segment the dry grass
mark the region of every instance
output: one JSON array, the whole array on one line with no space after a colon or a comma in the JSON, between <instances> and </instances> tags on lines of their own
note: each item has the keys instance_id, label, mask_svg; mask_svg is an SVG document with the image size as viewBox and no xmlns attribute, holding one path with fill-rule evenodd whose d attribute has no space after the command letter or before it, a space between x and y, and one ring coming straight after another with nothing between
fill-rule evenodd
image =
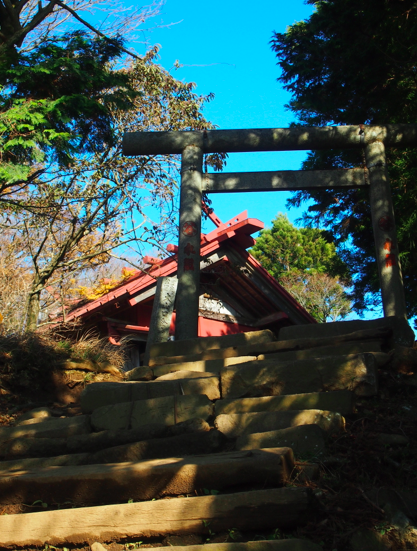
<instances>
[{"instance_id":1,"label":"dry grass","mask_svg":"<svg viewBox=\"0 0 417 551\"><path fill-rule=\"evenodd\" d=\"M91 331L86 334L76 341L71 343L71 359L76 360L89 360L98 365L111 365L119 369L123 367L126 357L125 347L122 344L119 346L112 345L107 338L101 338Z\"/></svg>"},{"instance_id":2,"label":"dry grass","mask_svg":"<svg viewBox=\"0 0 417 551\"><path fill-rule=\"evenodd\" d=\"M29 390L34 391L45 388L50 380L52 372L67 369L68 361L79 362L88 362L91 367L90 371L100 372L105 371L111 366L113 370L121 368L125 360L125 347L111 345L106 339L102 339L92 332L83 336L77 340L62 336L57 330L40 333L27 333L22 335L0 336L0 388L13 392Z\"/></svg>"}]
</instances>

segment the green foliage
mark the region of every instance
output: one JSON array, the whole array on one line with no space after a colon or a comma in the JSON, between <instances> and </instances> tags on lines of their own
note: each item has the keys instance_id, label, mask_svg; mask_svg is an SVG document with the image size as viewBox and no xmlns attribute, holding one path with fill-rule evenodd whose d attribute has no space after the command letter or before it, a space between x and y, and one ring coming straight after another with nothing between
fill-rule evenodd
<instances>
[{"instance_id":1,"label":"green foliage","mask_svg":"<svg viewBox=\"0 0 417 551\"><path fill-rule=\"evenodd\" d=\"M273 221L272 229L262 230L251 252L274 277L278 279L285 273L297 271L302 272L308 271L312 273L323 273L344 278L350 277L347 266L342 263L336 252L335 244L330 241L327 232L314 228L296 228L288 219L286 215L279 213Z\"/></svg>"},{"instance_id":2,"label":"green foliage","mask_svg":"<svg viewBox=\"0 0 417 551\"><path fill-rule=\"evenodd\" d=\"M342 261L337 253L334 243L330 241L328 232L313 228L297 228L291 224L286 216L280 213L273 221L272 228L262 231L251 252L259 261L302 306L316 319L321 322L345 318L351 310L350 301L342 284L347 284L349 280L349 271L347 265Z\"/></svg>"},{"instance_id":3,"label":"green foliage","mask_svg":"<svg viewBox=\"0 0 417 551\"><path fill-rule=\"evenodd\" d=\"M60 306L73 301L74 295L67 296L70 279L109 261L109 251L124 245L134 248L134 256L141 257L143 245L161 248L176 230L174 205L178 173L178 157L160 156L123 157L121 153L123 131L201 130L214 127L202 116L201 108L213 97L194 94L194 83L180 82L156 63L158 49L154 48L128 67L118 66L122 41L91 38L79 31L55 40L50 38L29 54L17 54L0 67L0 82L4 84L0 98L0 155L3 162L0 166L0 228L8 228L10 240L23 240L21 254L30 274L27 293L30 299L21 301L26 307L24 329L34 331L40 319L40 311L60 298ZM206 162L215 168L222 167L223 155L209 155ZM49 296L44 290L47 283L52 291Z\"/></svg>"},{"instance_id":4,"label":"green foliage","mask_svg":"<svg viewBox=\"0 0 417 551\"><path fill-rule=\"evenodd\" d=\"M348 294L338 278L329 276L328 274L321 273L293 271L282 276L279 281L282 286L318 321L322 323L329 321L337 321L345 318L351 312L352 308L351 302Z\"/></svg>"},{"instance_id":5,"label":"green foliage","mask_svg":"<svg viewBox=\"0 0 417 551\"><path fill-rule=\"evenodd\" d=\"M414 0L391 1L387 0L329 0L307 0L317 8L309 19L290 26L284 34L274 33L272 48L276 52L282 72L280 79L293 96L289 105L305 124L320 125L332 123L343 124L406 122L416 115L415 61L417 54L417 45L415 38L417 31L417 7Z\"/></svg>"},{"instance_id":6,"label":"green foliage","mask_svg":"<svg viewBox=\"0 0 417 551\"><path fill-rule=\"evenodd\" d=\"M417 6L413 0L390 1L370 0L326 0L318 1L308 0L317 8L309 19L290 26L285 34L275 33L271 43L282 71L279 81L293 94L289 106L303 125L417 123L417 90L415 76L417 17ZM309 207L303 218L304 224L321 225L330 231L337 245L340 256L351 267L354 286L354 308L360 313L364 308L379 304L379 283L377 274L368 196L365 190L336 191L332 189L308 192L295 192L288 205L299 206L305 201L313 199L314 204ZM417 233L417 154L415 150L400 150L392 149L387 152L388 168L391 180L406 298L409 315L417 314L417 245L415 237ZM310 153L303 169L343 169L363 166L362 152L333 150Z\"/></svg>"},{"instance_id":7,"label":"green foliage","mask_svg":"<svg viewBox=\"0 0 417 551\"><path fill-rule=\"evenodd\" d=\"M75 32L59 38L50 38L28 54L17 54L7 63L0 63L0 157L2 161L0 173L0 185L7 186L25 180L38 171L39 164L48 156L48 163L55 162L61 165L71 164L74 155L94 151L104 142L114 144L115 136L111 109L116 107L126 109L132 108L132 100L136 94L132 87L127 72L114 70L112 66L121 53L122 39L115 39L110 42L101 38L91 38L85 33Z\"/></svg>"}]
</instances>

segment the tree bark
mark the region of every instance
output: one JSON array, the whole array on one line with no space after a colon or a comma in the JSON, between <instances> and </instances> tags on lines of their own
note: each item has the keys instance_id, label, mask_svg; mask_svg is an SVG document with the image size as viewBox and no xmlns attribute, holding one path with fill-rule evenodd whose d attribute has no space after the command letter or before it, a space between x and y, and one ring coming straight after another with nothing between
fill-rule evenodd
<instances>
[{"instance_id":1,"label":"tree bark","mask_svg":"<svg viewBox=\"0 0 417 551\"><path fill-rule=\"evenodd\" d=\"M26 317L26 331L31 332L36 330L38 323L38 319L40 311L40 295L41 291L31 291L28 298Z\"/></svg>"}]
</instances>

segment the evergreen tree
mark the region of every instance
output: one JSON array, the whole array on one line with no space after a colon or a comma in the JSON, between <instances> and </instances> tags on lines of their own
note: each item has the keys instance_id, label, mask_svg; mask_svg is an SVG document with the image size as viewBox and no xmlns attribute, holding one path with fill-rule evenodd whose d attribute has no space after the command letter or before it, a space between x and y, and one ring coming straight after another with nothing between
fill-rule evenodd
<instances>
[{"instance_id":1,"label":"evergreen tree","mask_svg":"<svg viewBox=\"0 0 417 551\"><path fill-rule=\"evenodd\" d=\"M312 315L320 322L324 322L343 318L350 313L351 308L350 301L343 285L349 283L349 270L337 254L335 245L330 240L327 232L314 228L296 228L288 219L286 215L279 213L273 221L271 229L262 230L259 237L250 252L277 281Z\"/></svg>"},{"instance_id":2,"label":"evergreen tree","mask_svg":"<svg viewBox=\"0 0 417 551\"><path fill-rule=\"evenodd\" d=\"M133 106L133 99L138 93L133 87L129 74L125 71L117 71L111 68L121 54L122 39L115 39L112 43L100 37L91 38L85 33L75 32L60 38L51 38L29 54L17 54L10 64L0 64L0 155L1 159L0 176L0 201L16 201L15 189L21 190L39 177L47 165L55 163L57 167L71 165L75 156L95 151L103 142L113 144L115 139L112 109L130 110Z\"/></svg>"},{"instance_id":3,"label":"evergreen tree","mask_svg":"<svg viewBox=\"0 0 417 551\"><path fill-rule=\"evenodd\" d=\"M279 79L293 95L289 107L297 116L301 125L417 123L417 89L415 76L417 55L417 6L413 0L307 0L317 8L310 18L289 27L286 33L275 33L271 42L283 74ZM305 200L314 199L303 218L304 224L319 225L329 230L338 245L340 255L352 269L354 288L354 307L359 312L368 306L379 302L379 283L376 266L368 195L366 190L339 191L331 189L295 192L288 205L300 206ZM408 311L410 316L417 313L417 206L417 154L415 150L398 150L391 148L387 153L388 168L391 182ZM309 169L351 168L363 166L363 154L359 151L333 151L311 152L302 168Z\"/></svg>"}]
</instances>

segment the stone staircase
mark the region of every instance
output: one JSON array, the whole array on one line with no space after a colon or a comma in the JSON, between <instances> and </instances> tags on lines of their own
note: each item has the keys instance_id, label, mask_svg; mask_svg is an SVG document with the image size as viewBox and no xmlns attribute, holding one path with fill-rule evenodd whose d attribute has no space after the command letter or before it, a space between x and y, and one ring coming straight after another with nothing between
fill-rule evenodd
<instances>
[{"instance_id":1,"label":"stone staircase","mask_svg":"<svg viewBox=\"0 0 417 551\"><path fill-rule=\"evenodd\" d=\"M136 541L151 538L155 547L163 538L189 535L202 536L206 541L219 532L229 534L228 543L190 545L194 540L178 540L188 543L186 551L234 551L321 551L321 546L303 539L256 541L265 530L284 530L314 522L324 514L317 497L307 484L295 485L294 479L307 481L318 474L317 461L326 454L326 443L344 430L345 421L355 414L355 400L378 395L378 370L389 362L396 347L411 347L415 337L405 320L387 318L376 320L281 328L278 338L269 330L242 334L154 344L148 365L129 371L124 382L91 383L81 394L81 415L56 419L43 409L24 415L15 427L0 427L0 506L41 502L55 510L18 514L0 515L0 548L51 546L70 546L76 549L95 542ZM248 541L233 541L235 533L243 533Z\"/></svg>"}]
</instances>

